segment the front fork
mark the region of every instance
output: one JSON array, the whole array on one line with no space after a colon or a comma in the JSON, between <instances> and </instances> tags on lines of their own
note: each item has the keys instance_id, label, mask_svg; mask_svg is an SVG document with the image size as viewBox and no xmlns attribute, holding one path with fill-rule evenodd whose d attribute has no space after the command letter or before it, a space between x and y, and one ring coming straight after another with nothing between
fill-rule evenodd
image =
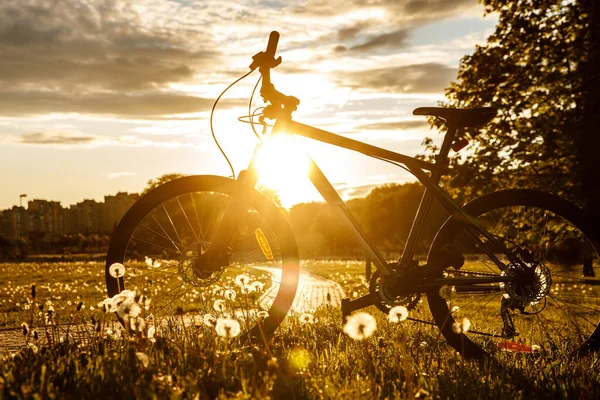
<instances>
[{"instance_id":1,"label":"front fork","mask_svg":"<svg viewBox=\"0 0 600 400\"><path fill-rule=\"evenodd\" d=\"M254 156L247 170L242 170L236 180L239 184L239 192L232 197L223 215L223 217L211 242L209 247L203 254L199 254L194 264L193 271L198 277L202 279L217 271L228 264L231 250L228 245L231 241L238 227L240 222L248 210L247 192L253 191L258 179ZM259 143L255 150L255 155L259 149L262 143Z\"/></svg>"}]
</instances>

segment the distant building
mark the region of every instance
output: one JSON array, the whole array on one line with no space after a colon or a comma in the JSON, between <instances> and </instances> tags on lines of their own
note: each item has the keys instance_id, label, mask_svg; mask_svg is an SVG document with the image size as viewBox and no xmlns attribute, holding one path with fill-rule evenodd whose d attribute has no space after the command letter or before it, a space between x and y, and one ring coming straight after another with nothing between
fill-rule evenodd
<instances>
[{"instance_id":1,"label":"distant building","mask_svg":"<svg viewBox=\"0 0 600 400\"><path fill-rule=\"evenodd\" d=\"M110 234L126 212L139 199L139 194L135 193L120 192L115 195L105 195L103 203L88 199L66 208L61 207L60 202L35 199L28 202L28 208L15 206L11 209L0 211L0 236L10 239L27 238L30 232L43 233L45 237L64 234Z\"/></svg>"},{"instance_id":2,"label":"distant building","mask_svg":"<svg viewBox=\"0 0 600 400\"><path fill-rule=\"evenodd\" d=\"M34 199L34 200L28 202L27 216L28 230L32 232L40 232L49 235L58 235L63 233L63 209L59 202Z\"/></svg>"},{"instance_id":3,"label":"distant building","mask_svg":"<svg viewBox=\"0 0 600 400\"><path fill-rule=\"evenodd\" d=\"M1 212L0 219L0 235L9 239L17 239L26 236L29 231L29 225L27 222L27 213L24 207L13 206L13 208Z\"/></svg>"},{"instance_id":4,"label":"distant building","mask_svg":"<svg viewBox=\"0 0 600 400\"><path fill-rule=\"evenodd\" d=\"M104 196L104 215L102 220L103 224L103 231L107 233L112 233L113 229L120 221L123 216L136 201L139 197L139 194L135 193L130 194L126 192L120 192L113 196Z\"/></svg>"}]
</instances>

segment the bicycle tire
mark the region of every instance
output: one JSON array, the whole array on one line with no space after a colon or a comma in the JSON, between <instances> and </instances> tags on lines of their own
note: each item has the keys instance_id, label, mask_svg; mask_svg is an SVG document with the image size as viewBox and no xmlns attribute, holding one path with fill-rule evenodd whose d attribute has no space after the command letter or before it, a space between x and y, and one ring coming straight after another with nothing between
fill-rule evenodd
<instances>
[{"instance_id":1,"label":"bicycle tire","mask_svg":"<svg viewBox=\"0 0 600 400\"><path fill-rule=\"evenodd\" d=\"M501 225L520 225L507 230L502 239L510 247L521 249L532 256L531 265L535 265L535 278L528 285L522 282L499 285L497 295L501 294L504 299L492 298L476 310L474 296L464 287L462 303L467 305L466 313L451 296L460 297L458 293L452 294L453 287L448 290L431 290L427 294L428 304L436 324L449 344L466 357L481 358L493 354L499 358L503 355L537 350L533 345L536 341L543 343L539 350L561 352L571 355L582 355L599 348L600 338L600 307L592 288L600 283L596 277L578 277L582 272L573 260L584 257L593 263L588 275L600 276L600 266L598 262L600 247L598 232L580 208L557 196L533 190L521 189L509 189L485 195L466 204L463 209L473 217L491 226L505 228ZM439 230L431 246L428 261L441 249L450 245L454 250L459 249L467 259L475 254L472 247L466 245L469 235L465 233L464 227L457 219L450 217ZM494 323L479 316L479 322L469 319L470 325L465 333L460 317L469 318L468 312L477 314L490 305L496 304L500 300L500 320ZM466 261L462 269L448 268L443 272L452 275L491 275L481 266L476 261ZM567 317L557 328L556 320L560 310L574 310L581 306L581 315L590 313L592 322L580 315ZM513 316L506 318L505 302L506 308L515 307L508 314L517 310L522 331L510 330L515 327ZM564 300L565 296L576 296L576 294L563 294L564 290L572 291L573 286L583 293L577 298ZM531 238L540 238L540 236L554 246L543 247ZM583 252L569 259L562 252L574 254L571 248ZM534 337L533 321L537 321L540 335ZM577 325L578 321L587 327L585 335ZM579 343L574 343L571 335L575 330L578 337ZM541 214L545 225L543 229L537 226ZM534 314L524 314L528 306ZM502 329L492 327L500 321ZM528 322L532 326L531 330L524 329ZM518 239L521 230L525 239ZM564 226L559 224L561 220L566 221ZM536 209L544 212L536 215ZM532 299L530 303L526 305L526 299ZM522 299L521 293L528 293ZM525 338L516 335L530 335Z\"/></svg>"},{"instance_id":2,"label":"bicycle tire","mask_svg":"<svg viewBox=\"0 0 600 400\"><path fill-rule=\"evenodd\" d=\"M261 306L269 315L258 324L257 310L246 311L242 336L255 337L272 335L288 313L294 299L298 283L299 265L297 246L291 229L282 214L272 202L256 190L244 188L235 180L218 176L203 175L183 177L164 184L143 195L125 214L112 235L107 255L105 273L108 294L111 298L125 289L135 288L141 292L146 292L152 303L156 304L157 286L157 275L165 282L173 282L176 278L181 284L173 296L179 295L189 299L191 293L199 292L205 315L209 313L217 319L218 313L210 307L217 291L222 296L224 290L233 290L240 301L242 296L236 286L231 284L232 276L226 270L241 269L257 276L259 272L272 267L258 267L254 264L241 264L258 262L267 265L274 265L281 270L279 283L272 272L270 279L271 285L259 299ZM246 230L243 237L238 231L229 244L231 252L226 264L214 284L207 285L216 273L205 279L194 275L190 267L191 263L210 243L210 235L216 231L216 224L229 201L228 197L240 195L242 191L249 207L238 228ZM196 304L189 313L183 310L193 303L172 299L166 306L161 306L163 315L153 315L155 320L168 318L173 314L188 314L202 317ZM128 271L134 265L131 273L119 278L111 276L109 269L115 263L122 263ZM263 248L254 229L253 224L260 228L260 234L267 242L267 250ZM240 309L232 305L228 312L230 317L239 317ZM160 296L167 296L174 289L160 291ZM149 282L150 288L140 288L138 284ZM276 263L268 260L268 249ZM271 293L270 299L263 300L267 293ZM173 260L178 255L178 261Z\"/></svg>"}]
</instances>

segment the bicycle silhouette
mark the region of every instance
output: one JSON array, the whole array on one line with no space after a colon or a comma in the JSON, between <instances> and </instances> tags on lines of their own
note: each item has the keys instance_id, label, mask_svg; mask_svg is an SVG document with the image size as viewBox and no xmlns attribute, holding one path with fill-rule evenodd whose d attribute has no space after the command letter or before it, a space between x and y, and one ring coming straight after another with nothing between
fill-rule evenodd
<instances>
[{"instance_id":1,"label":"bicycle silhouette","mask_svg":"<svg viewBox=\"0 0 600 400\"><path fill-rule=\"evenodd\" d=\"M370 283L369 292L354 300L343 299L342 316L372 305L385 312L398 305L413 311L424 294L433 320L414 320L437 325L449 344L466 356L502 355L512 351L533 351L537 345L542 351L581 355L597 349L599 341L600 288L595 277L599 258L600 242L595 229L578 207L554 195L528 189L510 189L487 194L461 207L438 184L448 170L449 151L465 145L459 134L462 128L485 125L497 115L492 107L465 109L426 107L414 109L414 115L433 116L443 120L447 128L440 150L432 163L364 143L294 121L292 115L300 101L276 90L270 78L270 70L280 64L281 57L275 58L279 34L272 31L266 51L254 55L251 70L259 69L262 78L261 95L268 104L260 117L276 121L271 132L261 137L265 142L278 135L293 134L352 150L405 168L424 185L425 190L400 260L392 262L386 260L367 236L337 192L313 160L309 159L308 177L377 269ZM169 182L147 193L126 213L112 236L106 261L106 281L109 295L113 296L125 288L143 290L152 300L151 314L157 321L174 315L191 316L227 316L238 319L246 337L271 336L289 312L298 286L299 266L297 245L288 223L274 204L254 188L259 177L254 157L248 167L235 179L218 176L189 176ZM450 215L435 236L423 266L415 260L415 250L433 200L438 202ZM129 273L116 279L108 272L113 263L123 263ZM470 321L470 328L461 323L465 317Z\"/></svg>"}]
</instances>

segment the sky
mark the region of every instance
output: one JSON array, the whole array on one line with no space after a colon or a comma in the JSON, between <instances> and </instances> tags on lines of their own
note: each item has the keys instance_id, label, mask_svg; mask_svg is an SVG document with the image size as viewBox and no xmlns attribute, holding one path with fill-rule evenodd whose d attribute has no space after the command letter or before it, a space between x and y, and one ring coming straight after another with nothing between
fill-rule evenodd
<instances>
[{"instance_id":1,"label":"sky","mask_svg":"<svg viewBox=\"0 0 600 400\"><path fill-rule=\"evenodd\" d=\"M252 55L265 49L270 30L280 31L278 53L284 62L271 73L276 89L301 99L295 120L411 156L424 153L421 142L427 135L439 140L442 136L428 127L425 118L411 116L414 107L435 106L444 99L444 90L456 77L460 58L471 53L493 32L497 19L493 13L484 17L484 7L475 0L318 0L296 1L94 0L1 0L0 5L0 210L19 204L19 194L28 194L27 199L59 200L64 207L89 198L97 200L120 191L140 192L149 180L168 173L230 175L230 169L211 138L208 119L214 100L228 84L249 71ZM309 153L344 197L363 196L379 184L415 180L403 169L342 149L298 138L298 145ZM215 133L238 173L247 166L257 142L248 124L239 123L236 117L247 114L249 97L259 75L257 71L225 94L214 116ZM320 200L306 179L292 169L281 195L285 207L301 201ZM259 96L254 97L253 108L263 105Z\"/></svg>"}]
</instances>

